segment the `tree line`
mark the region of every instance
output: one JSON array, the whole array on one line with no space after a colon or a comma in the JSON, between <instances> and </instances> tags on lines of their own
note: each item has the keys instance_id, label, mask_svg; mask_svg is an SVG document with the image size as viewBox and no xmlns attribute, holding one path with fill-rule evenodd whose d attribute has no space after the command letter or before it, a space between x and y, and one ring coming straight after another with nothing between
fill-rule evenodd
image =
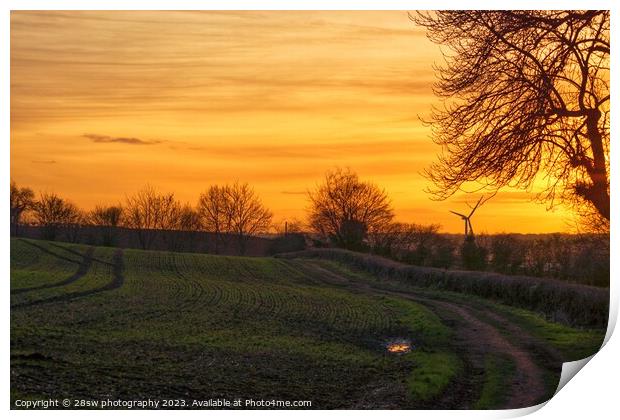
<instances>
[{"instance_id":1,"label":"tree line","mask_svg":"<svg viewBox=\"0 0 620 420\"><path fill-rule=\"evenodd\" d=\"M281 226L274 222L273 215L249 184L240 182L210 186L200 194L195 205L183 203L172 193L163 193L148 185L115 205L99 205L90 211L84 211L70 201L52 193L41 193L36 198L32 189L11 183L11 233L19 236L20 224L25 221L40 227L45 239L55 240L60 230L71 241L77 242L82 226L96 226L102 238L101 245L116 246L120 228L128 229L141 249L154 249L155 242L163 242L168 250L188 249L187 242L198 241L200 232L209 232L213 247L207 252L221 253L233 243L239 255L245 255L250 241L258 235L276 232L271 253L305 249L308 240L316 247L336 247L376 254L410 264L451 269L486 270L506 273L563 278L590 284L605 285L609 278L609 235L594 235L571 238L567 235L553 236L538 235L533 239L520 235L479 235L474 244L462 240L462 235L440 234L440 224L401 223L395 220L394 210L387 192L375 184L362 180L351 169L335 169L327 172L321 182L307 192L308 205L305 223L294 219Z\"/></svg>"},{"instance_id":2,"label":"tree line","mask_svg":"<svg viewBox=\"0 0 620 420\"><path fill-rule=\"evenodd\" d=\"M272 221L272 213L263 204L253 189L246 183L236 183L211 186L201 195L196 206L179 201L173 193L162 193L149 184L132 195L127 196L124 203L109 205L98 205L90 211L84 211L70 201L54 193L42 192L36 197L32 189L27 187L19 187L15 182L11 182L10 214L12 234L19 235L20 226L24 221L24 215L29 214L28 223L42 227L44 239L54 240L62 229L71 241L78 235L81 227L88 226L96 226L101 228L104 245L115 245L118 228L128 228L134 233L141 249L151 249L155 241L162 240L168 243L170 249L175 249L174 241L180 240L173 232L178 231L194 232L201 231L213 232L216 236L216 252L225 235L234 237L242 255L249 237L265 232L269 229Z\"/></svg>"},{"instance_id":3,"label":"tree line","mask_svg":"<svg viewBox=\"0 0 620 420\"><path fill-rule=\"evenodd\" d=\"M180 202L173 193L163 193L149 185L126 197L123 203L96 206L91 211L84 211L70 201L54 193L42 192L36 198L32 189L11 183L11 232L18 236L20 225L25 221L41 228L45 239L55 240L61 230L64 237L77 242L82 226L97 226L104 245L116 245L120 228L129 228L141 249L153 249L155 242L163 241L170 250L180 249L178 241L194 241L192 234L181 236L174 232L211 232L214 244L213 252L218 253L233 239L240 254L245 254L249 238L271 231L289 234L302 232L311 233L315 246L334 246L360 251L371 251L394 257L414 247L419 258L411 262L442 265L441 258L429 257L430 237L437 234L440 225L427 226L394 222L394 211L386 191L371 182L363 181L351 169L336 169L327 172L323 180L307 193L309 204L306 223L294 219L286 222L284 228L275 226L272 212L266 208L249 183L237 183L209 186L199 197L195 205ZM289 239L297 241L296 248L304 247L306 242L298 237ZM275 248L286 251L292 247L285 243Z\"/></svg>"},{"instance_id":4,"label":"tree line","mask_svg":"<svg viewBox=\"0 0 620 420\"><path fill-rule=\"evenodd\" d=\"M77 229L81 226L90 225L103 227L106 243L113 244L114 228L121 227L132 229L136 235L141 248L148 250L162 231L207 231L215 234L217 251L227 235L235 236L242 251L248 238L274 229L273 215L249 184L237 182L229 184L209 186L199 197L196 205L180 202L173 193L161 192L149 185L135 193L127 196L123 203L108 205L98 205L90 211L84 211L69 200L54 193L42 192L37 197L31 188L19 186L12 180L10 206L11 228L12 234L19 234L19 226L25 222L42 227L46 239L54 240L59 229ZM323 181L307 193L309 204L307 224L294 219L286 225L286 232L310 231L323 243L350 249L364 250L367 243L380 235L403 226L393 223L394 211L387 193L373 183L362 181L351 169L337 169L327 172Z\"/></svg>"}]
</instances>

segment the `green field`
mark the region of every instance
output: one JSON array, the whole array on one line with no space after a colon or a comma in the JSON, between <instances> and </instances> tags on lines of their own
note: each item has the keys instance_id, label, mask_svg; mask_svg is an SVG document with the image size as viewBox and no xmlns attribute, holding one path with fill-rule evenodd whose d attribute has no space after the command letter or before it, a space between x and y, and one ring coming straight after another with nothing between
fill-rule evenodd
<instances>
[{"instance_id":1,"label":"green field","mask_svg":"<svg viewBox=\"0 0 620 420\"><path fill-rule=\"evenodd\" d=\"M454 293L407 289L378 281L369 275L338 263L308 259L249 258L118 249L19 239L11 239L11 399L45 398L124 399L175 399L190 407L194 399L308 400L314 408L488 408L529 405L550 398L558 382L561 362L588 356L599 348L605 331L575 329L548 322L533 313ZM410 340L414 348L407 354L389 354L385 343L400 338ZM524 398L522 388L530 390Z\"/></svg>"}]
</instances>

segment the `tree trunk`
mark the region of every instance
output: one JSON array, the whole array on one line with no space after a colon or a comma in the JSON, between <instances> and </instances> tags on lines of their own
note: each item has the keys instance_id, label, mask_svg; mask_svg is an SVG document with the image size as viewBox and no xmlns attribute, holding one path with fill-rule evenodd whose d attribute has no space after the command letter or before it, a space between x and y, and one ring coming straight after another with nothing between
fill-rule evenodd
<instances>
[{"instance_id":1,"label":"tree trunk","mask_svg":"<svg viewBox=\"0 0 620 420\"><path fill-rule=\"evenodd\" d=\"M610 196L608 190L608 178L605 155L602 138L598 125L601 115L599 109L592 109L586 118L587 132L592 151L593 161L593 165L587 169L593 185L586 189L580 194L594 206L602 217L610 221Z\"/></svg>"}]
</instances>

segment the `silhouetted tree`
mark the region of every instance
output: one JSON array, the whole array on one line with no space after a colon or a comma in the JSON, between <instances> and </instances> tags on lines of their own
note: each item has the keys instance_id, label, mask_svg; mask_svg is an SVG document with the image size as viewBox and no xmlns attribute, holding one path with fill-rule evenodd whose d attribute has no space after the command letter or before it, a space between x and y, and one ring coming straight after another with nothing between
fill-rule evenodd
<instances>
[{"instance_id":1,"label":"silhouetted tree","mask_svg":"<svg viewBox=\"0 0 620 420\"><path fill-rule=\"evenodd\" d=\"M189 204L185 204L180 211L178 225L179 230L188 231L197 231L201 230L202 226L200 215L196 209L192 208Z\"/></svg>"},{"instance_id":2,"label":"silhouetted tree","mask_svg":"<svg viewBox=\"0 0 620 420\"><path fill-rule=\"evenodd\" d=\"M181 208L178 226L180 230L184 232L184 248L192 250L195 248L198 232L202 229L202 223L198 211L188 204L186 204Z\"/></svg>"},{"instance_id":3,"label":"silhouetted tree","mask_svg":"<svg viewBox=\"0 0 620 420\"><path fill-rule=\"evenodd\" d=\"M308 223L311 229L334 242L336 245L351 249L360 249L363 245L362 241L368 233L378 232L387 227L393 218L393 211L388 197L384 190L369 182L362 182L355 173L348 169L337 169L327 173L323 182L315 190L308 193L310 204Z\"/></svg>"},{"instance_id":4,"label":"silhouetted tree","mask_svg":"<svg viewBox=\"0 0 620 420\"><path fill-rule=\"evenodd\" d=\"M103 239L103 244L106 246L111 246L116 244L117 240L117 232L118 228L121 224L124 210L119 204L115 206L97 206L89 213L89 222L94 225L101 227Z\"/></svg>"},{"instance_id":5,"label":"silhouetted tree","mask_svg":"<svg viewBox=\"0 0 620 420\"><path fill-rule=\"evenodd\" d=\"M436 93L445 101L443 109L434 109L431 120L435 142L442 146L444 153L427 173L437 186L433 192L442 200L472 182L478 182L495 191L505 186L530 187L539 173L543 173L549 181L546 189L538 196L552 205L559 200L587 209L581 211L608 226L610 217L609 160L609 11L440 11L419 13L411 19L427 28L430 40L447 46L451 51L445 54L447 65L440 67Z\"/></svg>"},{"instance_id":6,"label":"silhouetted tree","mask_svg":"<svg viewBox=\"0 0 620 420\"><path fill-rule=\"evenodd\" d=\"M241 183L235 182L234 184L225 186L224 188L226 200L225 199L227 216L226 219L230 221L230 231L236 235L240 254L243 255L246 253L247 242L250 236L265 232L269 229L273 215L263 204L252 188L246 183Z\"/></svg>"},{"instance_id":7,"label":"silhouetted tree","mask_svg":"<svg viewBox=\"0 0 620 420\"><path fill-rule=\"evenodd\" d=\"M118 205L116 206L96 206L94 210L91 211L90 216L90 220L94 225L101 226L120 226L123 213L123 206Z\"/></svg>"},{"instance_id":8,"label":"silhouetted tree","mask_svg":"<svg viewBox=\"0 0 620 420\"><path fill-rule=\"evenodd\" d=\"M78 208L75 206L75 211L71 221L67 222L63 227L65 232L66 240L73 243L79 243L81 239L81 235L83 231L84 226L89 223L89 214Z\"/></svg>"},{"instance_id":9,"label":"silhouetted tree","mask_svg":"<svg viewBox=\"0 0 620 420\"><path fill-rule=\"evenodd\" d=\"M169 250L174 251L179 251L183 249L193 249L197 232L201 229L201 224L199 214L189 204L181 205L176 199L167 207L161 225L164 240Z\"/></svg>"},{"instance_id":10,"label":"silhouetted tree","mask_svg":"<svg viewBox=\"0 0 620 420\"><path fill-rule=\"evenodd\" d=\"M59 229L79 226L82 223L80 210L73 204L53 193L42 193L37 201L33 204L33 211L35 220L39 225L43 227L43 235L46 240L56 240Z\"/></svg>"},{"instance_id":11,"label":"silhouetted tree","mask_svg":"<svg viewBox=\"0 0 620 420\"><path fill-rule=\"evenodd\" d=\"M10 186L10 220L11 230L13 234L17 235L22 216L28 210L32 209L34 202L34 192L29 188L23 187L19 188L14 181L11 181Z\"/></svg>"},{"instance_id":12,"label":"silhouetted tree","mask_svg":"<svg viewBox=\"0 0 620 420\"><path fill-rule=\"evenodd\" d=\"M223 240L223 233L228 232L231 225L230 217L231 213L228 209L229 205L228 200L228 195L226 191L227 187L215 185L209 187L207 191L201 194L199 200L197 209L202 226L206 231L215 233L215 253L219 255L220 249L220 245Z\"/></svg>"},{"instance_id":13,"label":"silhouetted tree","mask_svg":"<svg viewBox=\"0 0 620 420\"><path fill-rule=\"evenodd\" d=\"M160 231L158 233L161 237L167 249L171 251L179 251L182 241L181 235L179 232L181 229L181 218L182 206L180 202L174 198L174 194L164 194L161 196L160 207L160 218L155 227Z\"/></svg>"},{"instance_id":14,"label":"silhouetted tree","mask_svg":"<svg viewBox=\"0 0 620 420\"><path fill-rule=\"evenodd\" d=\"M461 249L462 267L468 270L484 270L486 267L486 260L487 252L485 248L476 243L473 236L468 236L462 244Z\"/></svg>"},{"instance_id":15,"label":"silhouetted tree","mask_svg":"<svg viewBox=\"0 0 620 420\"><path fill-rule=\"evenodd\" d=\"M251 236L268 231L271 225L272 214L263 204L252 188L246 183L236 183L220 186L216 185L212 186L200 196L198 207L201 222L204 229L215 234L215 252L220 253L220 247L227 233L236 236L239 253L243 255L246 251L247 242Z\"/></svg>"},{"instance_id":16,"label":"silhouetted tree","mask_svg":"<svg viewBox=\"0 0 620 420\"><path fill-rule=\"evenodd\" d=\"M161 229L168 229L174 221L178 214L179 205L172 193L159 193L152 186L148 185L141 190L126 199L124 223L136 232L140 247L144 249L151 249Z\"/></svg>"}]
</instances>

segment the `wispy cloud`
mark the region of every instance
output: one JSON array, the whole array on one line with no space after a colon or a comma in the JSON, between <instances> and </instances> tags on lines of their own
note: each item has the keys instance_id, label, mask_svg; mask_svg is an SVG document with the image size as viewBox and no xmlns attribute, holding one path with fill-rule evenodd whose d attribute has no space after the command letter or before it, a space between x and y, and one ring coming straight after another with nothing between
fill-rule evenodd
<instances>
[{"instance_id":1,"label":"wispy cloud","mask_svg":"<svg viewBox=\"0 0 620 420\"><path fill-rule=\"evenodd\" d=\"M115 137L106 135L94 134L84 134L82 137L89 139L96 143L119 143L133 145L153 145L158 144L162 142L161 140L146 140L134 137Z\"/></svg>"},{"instance_id":2,"label":"wispy cloud","mask_svg":"<svg viewBox=\"0 0 620 420\"><path fill-rule=\"evenodd\" d=\"M46 121L74 123L78 120L109 119L113 127L125 118L153 119L161 122L196 121L200 130L209 114L218 119L223 114L285 114L324 115L329 118L338 114L376 115L378 109L394 118L411 107L413 100L428 105L434 79L431 63L436 54L423 29L412 24L405 11L333 12L329 11L277 12L244 11L224 12L17 11L11 14L11 68L15 75L11 87L11 126L27 127ZM123 49L116 48L117 39L123 39Z\"/></svg>"},{"instance_id":3,"label":"wispy cloud","mask_svg":"<svg viewBox=\"0 0 620 420\"><path fill-rule=\"evenodd\" d=\"M31 162L35 164L55 164L58 162L54 160L32 160Z\"/></svg>"}]
</instances>

